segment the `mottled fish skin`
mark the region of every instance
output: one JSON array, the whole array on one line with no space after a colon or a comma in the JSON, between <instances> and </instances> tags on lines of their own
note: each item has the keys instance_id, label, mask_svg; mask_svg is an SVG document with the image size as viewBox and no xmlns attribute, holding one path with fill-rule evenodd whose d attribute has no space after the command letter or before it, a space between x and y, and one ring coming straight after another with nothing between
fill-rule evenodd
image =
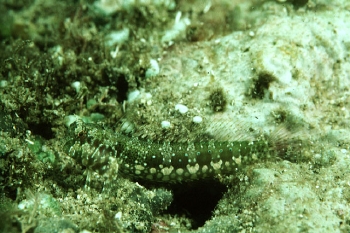
<instances>
[{"instance_id":1,"label":"mottled fish skin","mask_svg":"<svg viewBox=\"0 0 350 233\"><path fill-rule=\"evenodd\" d=\"M66 144L66 150L69 155L76 159L76 161L91 170L100 174L103 174L112 169L119 170L109 174L116 174L118 172L124 176L132 178L136 180L144 180L152 182L163 182L172 183L202 179L215 177L218 174L234 174L240 167L244 166L268 159L273 152L272 146L267 140L247 141L217 142L213 140L200 142L180 143L166 142L160 143L144 141L135 137L131 137L118 133L114 133L107 131L96 125L88 124L78 121L70 126L69 140Z\"/></svg>"}]
</instances>

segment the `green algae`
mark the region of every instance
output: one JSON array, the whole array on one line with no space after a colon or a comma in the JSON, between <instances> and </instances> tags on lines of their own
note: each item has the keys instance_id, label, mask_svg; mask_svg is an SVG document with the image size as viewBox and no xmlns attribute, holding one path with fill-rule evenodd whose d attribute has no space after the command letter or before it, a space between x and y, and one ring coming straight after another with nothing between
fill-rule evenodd
<instances>
[{"instance_id":1,"label":"green algae","mask_svg":"<svg viewBox=\"0 0 350 233\"><path fill-rule=\"evenodd\" d=\"M54 164L56 160L56 157L53 151L52 151L44 144L45 142L43 138L39 136L37 136L32 140L34 141L27 141L28 143L28 147L36 157L39 161L46 163L47 162Z\"/></svg>"}]
</instances>

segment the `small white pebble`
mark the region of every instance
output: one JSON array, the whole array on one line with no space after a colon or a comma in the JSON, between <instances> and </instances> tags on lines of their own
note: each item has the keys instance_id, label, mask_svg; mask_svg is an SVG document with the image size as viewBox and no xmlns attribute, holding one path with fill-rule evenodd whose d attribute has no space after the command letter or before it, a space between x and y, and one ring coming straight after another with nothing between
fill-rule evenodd
<instances>
[{"instance_id":1,"label":"small white pebble","mask_svg":"<svg viewBox=\"0 0 350 233\"><path fill-rule=\"evenodd\" d=\"M142 93L144 94L140 94L142 95L140 103L141 102L143 104L149 105L148 106L152 104L152 99L151 101L152 95L149 93Z\"/></svg>"},{"instance_id":2,"label":"small white pebble","mask_svg":"<svg viewBox=\"0 0 350 233\"><path fill-rule=\"evenodd\" d=\"M130 31L130 29L128 28L124 28L124 29L117 31L113 31L109 33L106 37L106 45L111 47L117 45L123 44L125 42L129 39Z\"/></svg>"},{"instance_id":3,"label":"small white pebble","mask_svg":"<svg viewBox=\"0 0 350 233\"><path fill-rule=\"evenodd\" d=\"M75 89L78 94L81 88L81 83L78 81L76 81L72 83L71 86Z\"/></svg>"},{"instance_id":4,"label":"small white pebble","mask_svg":"<svg viewBox=\"0 0 350 233\"><path fill-rule=\"evenodd\" d=\"M348 153L347 152L347 150L345 149L341 149L341 152L344 154Z\"/></svg>"},{"instance_id":5,"label":"small white pebble","mask_svg":"<svg viewBox=\"0 0 350 233\"><path fill-rule=\"evenodd\" d=\"M165 129L166 129L170 128L171 124L169 121L162 121L161 123L161 127Z\"/></svg>"},{"instance_id":6,"label":"small white pebble","mask_svg":"<svg viewBox=\"0 0 350 233\"><path fill-rule=\"evenodd\" d=\"M175 106L175 110L179 111L181 114L184 114L188 112L188 107L182 104L178 104L176 105Z\"/></svg>"},{"instance_id":7,"label":"small white pebble","mask_svg":"<svg viewBox=\"0 0 350 233\"><path fill-rule=\"evenodd\" d=\"M115 214L115 219L119 219L120 220L122 216L122 212L119 212Z\"/></svg>"},{"instance_id":8,"label":"small white pebble","mask_svg":"<svg viewBox=\"0 0 350 233\"><path fill-rule=\"evenodd\" d=\"M193 122L196 123L201 123L203 119L202 118L201 116L194 116L193 118Z\"/></svg>"},{"instance_id":9,"label":"small white pebble","mask_svg":"<svg viewBox=\"0 0 350 233\"><path fill-rule=\"evenodd\" d=\"M321 157L321 154L316 154L315 153L314 158L318 160L321 159L322 155Z\"/></svg>"},{"instance_id":10,"label":"small white pebble","mask_svg":"<svg viewBox=\"0 0 350 233\"><path fill-rule=\"evenodd\" d=\"M9 83L5 80L1 80L0 83L0 87L6 87L8 84Z\"/></svg>"},{"instance_id":11,"label":"small white pebble","mask_svg":"<svg viewBox=\"0 0 350 233\"><path fill-rule=\"evenodd\" d=\"M25 203L22 201L18 206L19 209L24 210L26 207L26 203Z\"/></svg>"},{"instance_id":12,"label":"small white pebble","mask_svg":"<svg viewBox=\"0 0 350 233\"><path fill-rule=\"evenodd\" d=\"M146 103L149 107L152 103L152 100L147 100Z\"/></svg>"},{"instance_id":13,"label":"small white pebble","mask_svg":"<svg viewBox=\"0 0 350 233\"><path fill-rule=\"evenodd\" d=\"M90 231L83 229L85 230L83 230L78 233L92 233Z\"/></svg>"},{"instance_id":14,"label":"small white pebble","mask_svg":"<svg viewBox=\"0 0 350 233\"><path fill-rule=\"evenodd\" d=\"M137 90L132 91L128 93L128 101L131 102L138 98L140 94L140 91L136 89Z\"/></svg>"},{"instance_id":15,"label":"small white pebble","mask_svg":"<svg viewBox=\"0 0 350 233\"><path fill-rule=\"evenodd\" d=\"M150 78L155 76L159 74L160 70L157 60L154 59L150 59L150 66L147 70L145 76L146 78Z\"/></svg>"},{"instance_id":16,"label":"small white pebble","mask_svg":"<svg viewBox=\"0 0 350 233\"><path fill-rule=\"evenodd\" d=\"M145 98L147 99L151 99L152 98L152 94L148 92L145 93Z\"/></svg>"}]
</instances>

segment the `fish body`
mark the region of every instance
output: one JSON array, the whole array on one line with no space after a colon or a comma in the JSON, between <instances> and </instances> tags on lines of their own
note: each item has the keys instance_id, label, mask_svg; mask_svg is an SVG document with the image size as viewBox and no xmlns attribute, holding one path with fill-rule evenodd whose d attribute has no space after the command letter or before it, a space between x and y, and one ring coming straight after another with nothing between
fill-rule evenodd
<instances>
[{"instance_id":1,"label":"fish body","mask_svg":"<svg viewBox=\"0 0 350 233\"><path fill-rule=\"evenodd\" d=\"M213 140L193 142L154 142L142 140L136 137L132 137L119 133L108 132L100 127L78 121L71 126L68 143L66 145L66 149L67 153L89 169L100 174L104 174L113 167L114 169L118 169L118 173L124 176L137 180L141 180L153 182L163 182L172 183L210 178L214 177L219 174L234 174L240 167L244 166L268 159L273 153L273 145L267 140L263 139L252 141L248 140L236 141L217 141ZM111 163L117 163L117 165Z\"/></svg>"}]
</instances>

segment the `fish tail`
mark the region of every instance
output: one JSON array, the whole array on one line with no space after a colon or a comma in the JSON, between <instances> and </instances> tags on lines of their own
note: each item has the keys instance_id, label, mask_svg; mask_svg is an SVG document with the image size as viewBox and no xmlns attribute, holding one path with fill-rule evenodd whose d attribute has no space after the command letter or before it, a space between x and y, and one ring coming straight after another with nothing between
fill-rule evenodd
<instances>
[{"instance_id":1,"label":"fish tail","mask_svg":"<svg viewBox=\"0 0 350 233\"><path fill-rule=\"evenodd\" d=\"M293 162L299 162L303 159L302 152L306 141L304 137L306 135L303 131L299 130L295 132L291 132L284 125L277 127L268 137L267 135L267 140L270 146L270 150L279 158Z\"/></svg>"}]
</instances>

